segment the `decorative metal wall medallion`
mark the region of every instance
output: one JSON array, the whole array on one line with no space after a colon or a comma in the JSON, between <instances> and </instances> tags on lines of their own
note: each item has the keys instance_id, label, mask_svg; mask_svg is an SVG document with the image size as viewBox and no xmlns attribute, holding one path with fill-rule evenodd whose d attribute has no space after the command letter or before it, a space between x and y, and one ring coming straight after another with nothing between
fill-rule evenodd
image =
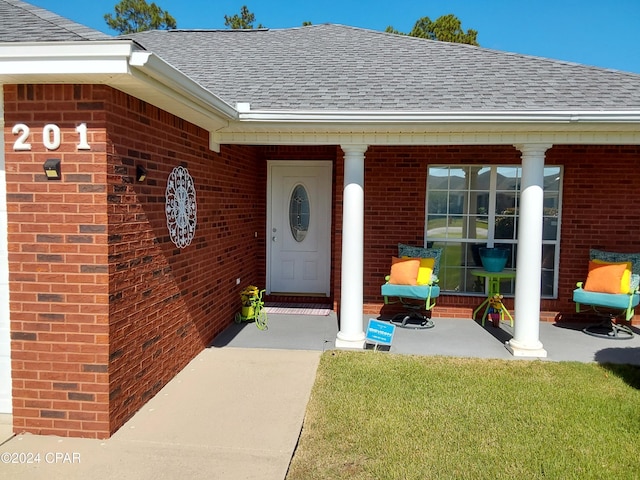
<instances>
[{"instance_id":1,"label":"decorative metal wall medallion","mask_svg":"<svg viewBox=\"0 0 640 480\"><path fill-rule=\"evenodd\" d=\"M196 194L193 180L186 168L179 166L174 168L167 180L166 194L166 209L167 225L171 239L177 247L183 248L189 245L194 237L196 228L197 216Z\"/></svg>"}]
</instances>

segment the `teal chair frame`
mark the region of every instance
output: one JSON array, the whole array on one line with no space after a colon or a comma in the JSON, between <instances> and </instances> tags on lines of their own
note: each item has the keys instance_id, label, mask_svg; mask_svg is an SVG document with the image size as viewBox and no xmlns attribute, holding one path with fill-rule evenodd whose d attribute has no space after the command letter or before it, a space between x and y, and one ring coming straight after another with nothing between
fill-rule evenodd
<instances>
[{"instance_id":1,"label":"teal chair frame","mask_svg":"<svg viewBox=\"0 0 640 480\"><path fill-rule=\"evenodd\" d=\"M618 339L629 339L633 337L634 333L630 326L619 321L630 322L635 315L635 307L640 304L640 290L638 285L640 281L640 254L627 254L590 249L590 260L598 259L610 262L632 262L632 289L630 293L623 293L617 294L593 292L584 290L584 282L578 282L573 293L573 300L578 314L587 311L592 312L603 318L601 323L583 328L584 332L590 335L603 338Z\"/></svg>"},{"instance_id":2,"label":"teal chair frame","mask_svg":"<svg viewBox=\"0 0 640 480\"><path fill-rule=\"evenodd\" d=\"M385 305L402 304L404 311L393 316L390 322L405 328L425 329L434 327L434 323L431 318L432 311L436 304L436 299L440 294L440 289L437 277L442 249L426 248L398 244L398 257L423 258L434 258L433 278L429 285L397 285L389 283L389 274L385 278L386 283L381 286L381 292Z\"/></svg>"},{"instance_id":3,"label":"teal chair frame","mask_svg":"<svg viewBox=\"0 0 640 480\"><path fill-rule=\"evenodd\" d=\"M385 305L402 304L405 312L396 314L390 321L399 326L409 328L432 328L434 324L430 316L431 310L436 306L436 299L439 295L440 289L436 282L429 285L396 285L388 283L389 276L386 276L386 283L381 287L381 291ZM394 302L391 297L398 297Z\"/></svg>"}]
</instances>

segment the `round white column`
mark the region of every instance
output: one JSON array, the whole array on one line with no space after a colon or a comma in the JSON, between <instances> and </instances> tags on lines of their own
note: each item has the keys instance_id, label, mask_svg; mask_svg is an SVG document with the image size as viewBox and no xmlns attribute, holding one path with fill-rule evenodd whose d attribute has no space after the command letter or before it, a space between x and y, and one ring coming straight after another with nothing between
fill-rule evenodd
<instances>
[{"instance_id":1,"label":"round white column","mask_svg":"<svg viewBox=\"0 0 640 480\"><path fill-rule=\"evenodd\" d=\"M519 210L516 281L515 286L515 307L514 338L506 343L508 349L514 356L533 357L546 357L547 353L539 339L540 306L541 292L541 263L542 247L544 167L545 152L552 145L544 144L515 145L522 153L522 174Z\"/></svg>"},{"instance_id":2,"label":"round white column","mask_svg":"<svg viewBox=\"0 0 640 480\"><path fill-rule=\"evenodd\" d=\"M342 242L341 290L339 328L335 345L339 348L363 348L365 336L363 325L363 284L364 256L363 250L364 236L364 166L365 152L369 146L363 145L345 145L341 147L345 153L344 160L344 178L343 201Z\"/></svg>"}]
</instances>

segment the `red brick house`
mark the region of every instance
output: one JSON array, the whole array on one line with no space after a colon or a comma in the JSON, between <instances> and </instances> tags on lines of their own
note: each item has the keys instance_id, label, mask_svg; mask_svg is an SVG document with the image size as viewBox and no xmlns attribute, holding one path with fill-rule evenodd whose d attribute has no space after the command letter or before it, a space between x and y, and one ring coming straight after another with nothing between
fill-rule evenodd
<instances>
[{"instance_id":1,"label":"red brick house","mask_svg":"<svg viewBox=\"0 0 640 480\"><path fill-rule=\"evenodd\" d=\"M400 243L443 247L441 294L433 316L469 319L482 294L473 280L474 248L484 243L508 245L517 275L506 300L517 318L512 348L514 355L545 356L538 335L539 322L572 315L571 290L584 277L590 247L629 252L640 251L640 241L631 227L640 225L640 212L632 206L640 181L640 76L551 60L333 25L258 31L155 31L114 39L17 0L0 0L0 115L4 132L0 165L0 412L13 413L14 431L101 438L110 436L234 319L240 289L251 282L265 287L271 299L292 296L331 303L339 316L338 348L363 345L363 313L377 314L384 310L379 288Z\"/></svg>"}]
</instances>

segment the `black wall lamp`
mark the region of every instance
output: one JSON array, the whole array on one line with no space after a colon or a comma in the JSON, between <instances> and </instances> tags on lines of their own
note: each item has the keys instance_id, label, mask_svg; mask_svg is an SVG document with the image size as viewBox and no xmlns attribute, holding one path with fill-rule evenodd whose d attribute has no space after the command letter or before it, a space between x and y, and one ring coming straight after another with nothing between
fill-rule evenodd
<instances>
[{"instance_id":1,"label":"black wall lamp","mask_svg":"<svg viewBox=\"0 0 640 480\"><path fill-rule=\"evenodd\" d=\"M50 158L45 161L43 166L44 170L47 180L61 180L61 160L56 158Z\"/></svg>"},{"instance_id":2,"label":"black wall lamp","mask_svg":"<svg viewBox=\"0 0 640 480\"><path fill-rule=\"evenodd\" d=\"M141 165L137 165L136 168L136 181L141 182L145 181L147 174L147 170L143 167Z\"/></svg>"}]
</instances>

